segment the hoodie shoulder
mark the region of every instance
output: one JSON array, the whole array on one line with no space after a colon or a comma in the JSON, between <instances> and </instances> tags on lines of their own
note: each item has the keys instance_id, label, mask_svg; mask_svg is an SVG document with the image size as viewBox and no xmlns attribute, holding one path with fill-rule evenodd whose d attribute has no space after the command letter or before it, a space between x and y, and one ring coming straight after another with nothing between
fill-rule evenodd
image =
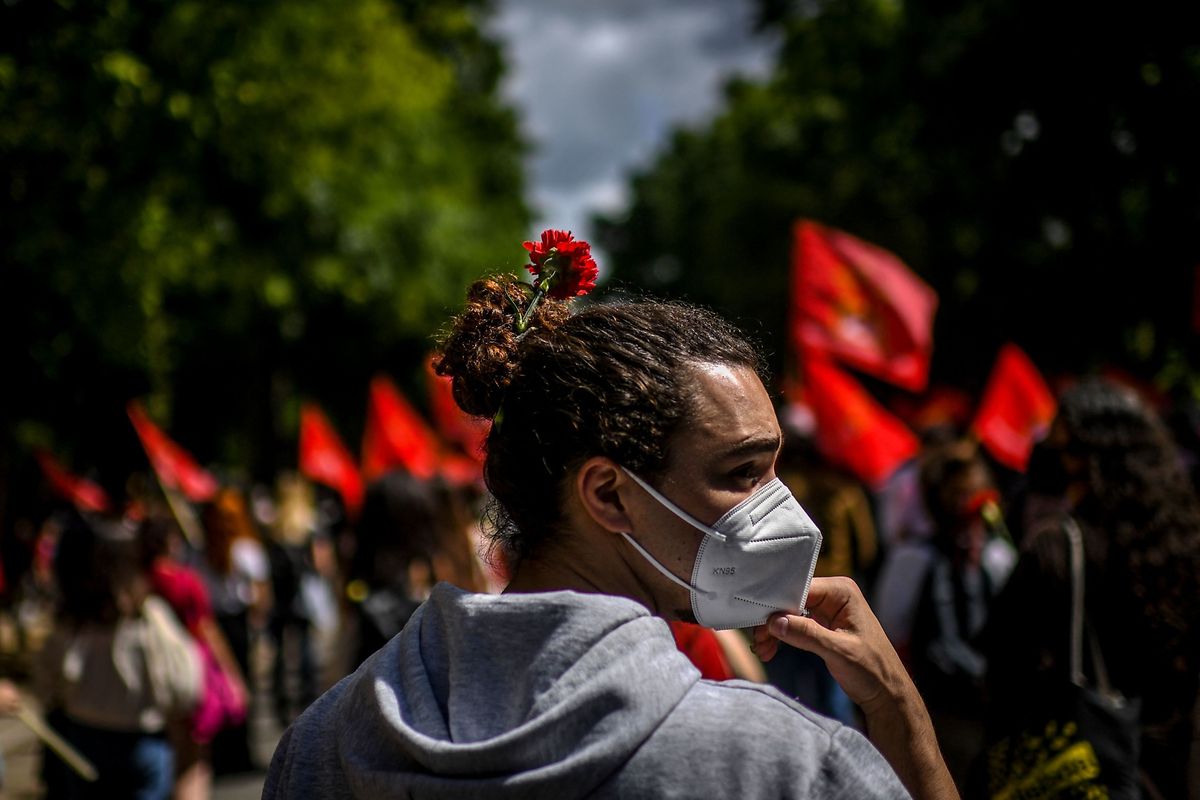
<instances>
[{"instance_id":1,"label":"hoodie shoulder","mask_svg":"<svg viewBox=\"0 0 1200 800\"><path fill-rule=\"evenodd\" d=\"M701 680L600 794L614 797L871 798L905 798L910 797L891 768L864 736L789 699L771 687L740 681L716 682Z\"/></svg>"},{"instance_id":2,"label":"hoodie shoulder","mask_svg":"<svg viewBox=\"0 0 1200 800\"><path fill-rule=\"evenodd\" d=\"M262 796L263 800L284 800L288 798L318 797L327 798L349 798L353 796L340 764L339 749L336 744L343 716L339 708L341 698L356 676L350 675L328 690L285 730L273 754L265 780Z\"/></svg>"}]
</instances>

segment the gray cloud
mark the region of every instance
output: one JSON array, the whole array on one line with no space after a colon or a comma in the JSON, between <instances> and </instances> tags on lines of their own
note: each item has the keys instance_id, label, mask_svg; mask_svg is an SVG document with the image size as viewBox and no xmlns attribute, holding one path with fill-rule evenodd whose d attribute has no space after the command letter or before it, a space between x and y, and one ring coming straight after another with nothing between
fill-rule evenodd
<instances>
[{"instance_id":1,"label":"gray cloud","mask_svg":"<svg viewBox=\"0 0 1200 800\"><path fill-rule=\"evenodd\" d=\"M522 110L525 132L535 147L530 163L533 202L540 212L539 224L568 228L584 238L590 234L588 218L593 211L619 211L627 203L627 176L631 169L646 164L659 149L674 126L700 123L717 111L723 83L733 74L762 75L770 68L776 43L753 32L751 0L500 0L491 27L506 45L510 69L503 91Z\"/></svg>"}]
</instances>

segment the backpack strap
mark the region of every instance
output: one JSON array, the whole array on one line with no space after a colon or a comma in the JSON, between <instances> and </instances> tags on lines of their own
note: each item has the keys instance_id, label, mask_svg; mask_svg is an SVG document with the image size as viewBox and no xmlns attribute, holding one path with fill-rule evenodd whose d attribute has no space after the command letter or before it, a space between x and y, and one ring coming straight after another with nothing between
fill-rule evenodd
<instances>
[{"instance_id":1,"label":"backpack strap","mask_svg":"<svg viewBox=\"0 0 1200 800\"><path fill-rule=\"evenodd\" d=\"M1063 528L1068 540L1069 567L1071 583L1071 616L1069 664L1071 682L1080 687L1085 685L1082 667L1082 646L1084 615L1085 582L1084 575L1084 550L1082 533L1076 521L1070 517L1065 517L1063 524Z\"/></svg>"},{"instance_id":2,"label":"backpack strap","mask_svg":"<svg viewBox=\"0 0 1200 800\"><path fill-rule=\"evenodd\" d=\"M1082 531L1076 521L1069 516L1064 519L1063 527L1068 539L1072 597L1070 671L1072 683L1083 688L1085 684L1082 654L1083 633L1086 626L1091 658L1095 674L1097 691L1112 701L1124 700L1122 696L1113 689L1094 628L1086 625L1085 616L1084 548Z\"/></svg>"}]
</instances>

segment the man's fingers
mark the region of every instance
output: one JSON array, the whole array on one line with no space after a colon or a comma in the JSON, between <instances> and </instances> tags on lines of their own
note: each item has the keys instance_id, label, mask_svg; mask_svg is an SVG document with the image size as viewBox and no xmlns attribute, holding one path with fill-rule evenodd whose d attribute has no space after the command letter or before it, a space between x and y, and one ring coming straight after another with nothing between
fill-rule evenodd
<instances>
[{"instance_id":1,"label":"man's fingers","mask_svg":"<svg viewBox=\"0 0 1200 800\"><path fill-rule=\"evenodd\" d=\"M837 618L856 597L861 595L856 583L851 579L843 577L831 577L829 578L814 578L811 583L807 601L808 610L816 620L827 625Z\"/></svg>"},{"instance_id":2,"label":"man's fingers","mask_svg":"<svg viewBox=\"0 0 1200 800\"><path fill-rule=\"evenodd\" d=\"M753 630L753 640L751 648L754 653L761 661L766 662L770 661L777 652L778 644L778 640L771 636L765 624L763 625L755 626Z\"/></svg>"},{"instance_id":3,"label":"man's fingers","mask_svg":"<svg viewBox=\"0 0 1200 800\"><path fill-rule=\"evenodd\" d=\"M772 636L791 645L816 654L822 658L831 651L832 639L836 634L812 619L793 615L779 615L768 621L768 629Z\"/></svg>"},{"instance_id":4,"label":"man's fingers","mask_svg":"<svg viewBox=\"0 0 1200 800\"><path fill-rule=\"evenodd\" d=\"M777 653L778 649L778 640L772 638L754 648L754 652L761 661L765 663L771 661Z\"/></svg>"}]
</instances>

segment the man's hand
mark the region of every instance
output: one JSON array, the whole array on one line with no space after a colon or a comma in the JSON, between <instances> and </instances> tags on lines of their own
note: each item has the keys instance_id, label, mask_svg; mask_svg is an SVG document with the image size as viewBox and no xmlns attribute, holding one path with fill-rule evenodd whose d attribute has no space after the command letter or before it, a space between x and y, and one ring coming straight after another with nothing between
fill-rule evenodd
<instances>
[{"instance_id":1,"label":"man's hand","mask_svg":"<svg viewBox=\"0 0 1200 800\"><path fill-rule=\"evenodd\" d=\"M808 597L809 617L781 613L772 617L767 624L754 628L754 652L765 661L773 657L780 641L821 656L834 678L852 700L869 716L873 711L911 691L916 692L903 665L856 583L849 578L813 578Z\"/></svg>"},{"instance_id":2,"label":"man's hand","mask_svg":"<svg viewBox=\"0 0 1200 800\"><path fill-rule=\"evenodd\" d=\"M868 735L914 797L928 800L958 797L957 790L941 756L933 727L925 706L899 658L855 582L847 578L813 578L808 597L808 617L781 613L771 617L767 624L754 628L754 651L765 661L773 657L780 641L819 655L839 685L865 713Z\"/></svg>"}]
</instances>

